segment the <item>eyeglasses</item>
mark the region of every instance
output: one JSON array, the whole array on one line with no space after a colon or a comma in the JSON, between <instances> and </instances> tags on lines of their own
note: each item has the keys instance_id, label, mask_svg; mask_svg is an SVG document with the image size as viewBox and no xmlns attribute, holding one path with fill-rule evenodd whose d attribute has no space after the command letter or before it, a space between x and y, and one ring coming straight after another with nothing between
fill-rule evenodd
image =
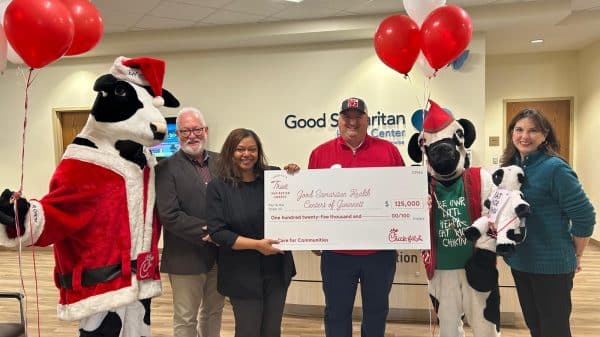
<instances>
[{"instance_id":1,"label":"eyeglasses","mask_svg":"<svg viewBox=\"0 0 600 337\"><path fill-rule=\"evenodd\" d=\"M200 136L205 133L208 129L208 127L198 127L200 128L188 129L179 129L178 132L182 137L189 137L192 132L195 136Z\"/></svg>"}]
</instances>

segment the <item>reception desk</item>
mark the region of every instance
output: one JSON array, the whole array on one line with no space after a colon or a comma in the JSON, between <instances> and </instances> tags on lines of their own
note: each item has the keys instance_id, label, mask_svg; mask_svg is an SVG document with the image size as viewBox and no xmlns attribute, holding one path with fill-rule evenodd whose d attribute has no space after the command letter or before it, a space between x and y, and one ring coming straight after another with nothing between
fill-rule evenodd
<instances>
[{"instance_id":1,"label":"reception desk","mask_svg":"<svg viewBox=\"0 0 600 337\"><path fill-rule=\"evenodd\" d=\"M426 275L419 251L399 251L396 273L390 296L390 312L387 320L396 321L428 322L430 318L431 303L427 290L427 282ZM320 258L310 252L304 251L293 252L297 270L297 274L293 280L289 289L286 302L285 314L308 316L323 316L324 299L321 282L320 269ZM500 257L498 261L501 307L501 325L524 326L520 308L510 270ZM360 293L358 289L355 304L355 316L359 317L361 304Z\"/></svg>"}]
</instances>

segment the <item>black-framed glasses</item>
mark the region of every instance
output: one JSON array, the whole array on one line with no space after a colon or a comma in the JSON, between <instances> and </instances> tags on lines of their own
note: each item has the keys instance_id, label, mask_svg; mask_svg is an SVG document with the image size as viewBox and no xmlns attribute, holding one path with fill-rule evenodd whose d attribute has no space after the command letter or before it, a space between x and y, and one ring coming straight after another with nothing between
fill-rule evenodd
<instances>
[{"instance_id":1,"label":"black-framed glasses","mask_svg":"<svg viewBox=\"0 0 600 337\"><path fill-rule=\"evenodd\" d=\"M188 129L180 129L178 130L179 134L183 137L188 137L192 133L196 136L200 136L205 133L208 129L208 127L198 127L200 128Z\"/></svg>"}]
</instances>

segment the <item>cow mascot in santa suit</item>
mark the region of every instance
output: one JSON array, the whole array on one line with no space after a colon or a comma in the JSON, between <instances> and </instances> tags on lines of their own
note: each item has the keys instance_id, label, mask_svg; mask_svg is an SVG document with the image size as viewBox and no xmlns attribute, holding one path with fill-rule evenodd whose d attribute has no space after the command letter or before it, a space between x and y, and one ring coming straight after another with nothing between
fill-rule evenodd
<instances>
[{"instance_id":1,"label":"cow mascot in santa suit","mask_svg":"<svg viewBox=\"0 0 600 337\"><path fill-rule=\"evenodd\" d=\"M425 161L428 170L431 205L430 217L431 223L431 249L422 253L429 281L428 289L439 323L440 337L464 337L463 317L466 318L473 331L473 335L479 337L499 337L499 297L497 271L494 279L483 287L470 283L466 266L471 263L477 249L464 235L463 231L482 215L483 204L494 186L489 172L479 168L471 168L467 150L475 141L475 129L472 123L465 119L456 119L434 102L429 100L430 107L423 121L423 132L412 135L408 148L409 156L417 163ZM492 267L495 271L495 254ZM483 262L488 266L490 261Z\"/></svg>"},{"instance_id":2,"label":"cow mascot in santa suit","mask_svg":"<svg viewBox=\"0 0 600 337\"><path fill-rule=\"evenodd\" d=\"M150 300L162 292L158 263L158 242L161 230L155 210L154 158L147 148L162 142L166 136L166 122L158 107L178 107L179 101L162 87L165 65L164 61L145 57L132 59L118 57L107 75L100 76L93 86L98 93L87 122L81 132L67 148L51 180L48 194L40 199L27 200L8 190L3 191L0 201L0 246L16 246L20 240L26 245L47 246L53 244L55 260L54 281L59 291L58 318L62 320L80 320L80 336L133 337L150 336Z\"/></svg>"}]
</instances>

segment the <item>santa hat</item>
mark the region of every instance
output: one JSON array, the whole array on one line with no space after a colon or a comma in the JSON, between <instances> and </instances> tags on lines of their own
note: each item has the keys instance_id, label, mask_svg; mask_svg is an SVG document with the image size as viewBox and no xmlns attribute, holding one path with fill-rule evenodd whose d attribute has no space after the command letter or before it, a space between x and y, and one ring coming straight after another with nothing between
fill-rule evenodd
<instances>
[{"instance_id":1,"label":"santa hat","mask_svg":"<svg viewBox=\"0 0 600 337\"><path fill-rule=\"evenodd\" d=\"M164 105L164 100L162 97L162 87L165 69L165 63L163 60L146 57L128 58L121 56L115 60L109 72L118 79L131 82L143 86L150 86L154 95L153 105L157 107Z\"/></svg>"},{"instance_id":2,"label":"santa hat","mask_svg":"<svg viewBox=\"0 0 600 337\"><path fill-rule=\"evenodd\" d=\"M430 133L434 133L439 131L443 129L452 123L454 119L451 115L439 106L438 104L429 99L430 107L425 117L423 124L423 131Z\"/></svg>"}]
</instances>

